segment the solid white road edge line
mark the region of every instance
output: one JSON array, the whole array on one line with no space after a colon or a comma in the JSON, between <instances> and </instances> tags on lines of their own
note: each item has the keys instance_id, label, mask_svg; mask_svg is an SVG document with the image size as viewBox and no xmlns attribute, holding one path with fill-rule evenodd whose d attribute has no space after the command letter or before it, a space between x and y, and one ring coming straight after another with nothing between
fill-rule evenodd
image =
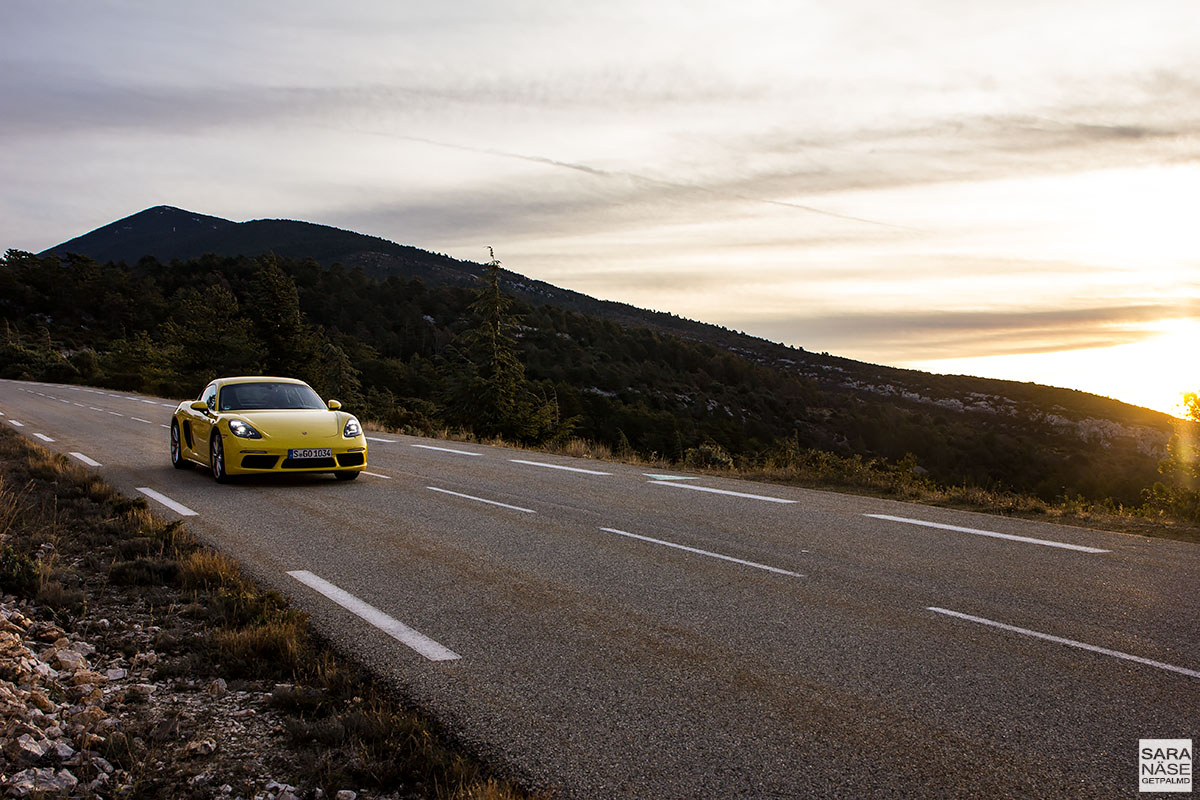
<instances>
[{"instance_id":1,"label":"solid white road edge line","mask_svg":"<svg viewBox=\"0 0 1200 800\"><path fill-rule=\"evenodd\" d=\"M927 610L1012 632L1061 644L1109 656L1142 664L1192 677L1200 678L1200 671L1188 669L1081 642L1010 625L987 619L937 607L927 607Z\"/></svg>"},{"instance_id":2,"label":"solid white road edge line","mask_svg":"<svg viewBox=\"0 0 1200 800\"><path fill-rule=\"evenodd\" d=\"M602 531L661 545L701 555L747 566L779 574L795 577L804 577L803 574L736 558L704 550L627 532L616 529L601 527Z\"/></svg>"},{"instance_id":3,"label":"solid white road edge line","mask_svg":"<svg viewBox=\"0 0 1200 800\"><path fill-rule=\"evenodd\" d=\"M411 447L422 449L446 452L470 456L479 457L483 455L482 453L461 450L449 448L418 444L412 444Z\"/></svg>"},{"instance_id":4,"label":"solid white road edge line","mask_svg":"<svg viewBox=\"0 0 1200 800\"><path fill-rule=\"evenodd\" d=\"M459 660L461 656L333 584L308 571L298 570L286 572L290 576L308 586L397 640L426 658L433 661Z\"/></svg>"},{"instance_id":5,"label":"solid white road edge line","mask_svg":"<svg viewBox=\"0 0 1200 800\"><path fill-rule=\"evenodd\" d=\"M137 491L139 491L180 514L184 516L198 516L197 512L152 489L144 487L137 487Z\"/></svg>"},{"instance_id":6,"label":"solid white road edge line","mask_svg":"<svg viewBox=\"0 0 1200 800\"><path fill-rule=\"evenodd\" d=\"M517 459L510 459L511 462L521 464L547 468L566 471L604 476L610 475L613 473L594 470L572 467L541 462Z\"/></svg>"},{"instance_id":7,"label":"solid white road edge line","mask_svg":"<svg viewBox=\"0 0 1200 800\"><path fill-rule=\"evenodd\" d=\"M1009 534L925 521L888 515L869 514L863 516L884 520L965 533L982 536L1009 540L1094 554L1109 553L1109 550Z\"/></svg>"},{"instance_id":8,"label":"solid white road edge line","mask_svg":"<svg viewBox=\"0 0 1200 800\"><path fill-rule=\"evenodd\" d=\"M68 454L87 465L93 467L100 467L102 464L79 452L71 452Z\"/></svg>"},{"instance_id":9,"label":"solid white road edge line","mask_svg":"<svg viewBox=\"0 0 1200 800\"><path fill-rule=\"evenodd\" d=\"M52 443L56 441L52 438L44 434L35 432L31 435L43 441Z\"/></svg>"},{"instance_id":10,"label":"solid white road edge line","mask_svg":"<svg viewBox=\"0 0 1200 800\"><path fill-rule=\"evenodd\" d=\"M427 489L437 492L492 505L526 513L536 513L536 511L474 496L434 487L428 485Z\"/></svg>"},{"instance_id":11,"label":"solid white road edge line","mask_svg":"<svg viewBox=\"0 0 1200 800\"><path fill-rule=\"evenodd\" d=\"M658 480L651 480L646 483L657 485L668 486L676 488L753 499L783 504L793 504L799 501L780 498L747 493L669 482Z\"/></svg>"}]
</instances>

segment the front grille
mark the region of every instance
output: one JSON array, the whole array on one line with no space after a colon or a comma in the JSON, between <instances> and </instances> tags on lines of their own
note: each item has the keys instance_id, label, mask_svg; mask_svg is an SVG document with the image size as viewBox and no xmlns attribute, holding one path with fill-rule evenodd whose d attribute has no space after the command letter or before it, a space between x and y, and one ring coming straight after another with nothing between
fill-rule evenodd
<instances>
[{"instance_id":1,"label":"front grille","mask_svg":"<svg viewBox=\"0 0 1200 800\"><path fill-rule=\"evenodd\" d=\"M242 458L241 467L247 469L262 469L266 470L274 468L279 456L265 455L247 455Z\"/></svg>"},{"instance_id":2,"label":"front grille","mask_svg":"<svg viewBox=\"0 0 1200 800\"><path fill-rule=\"evenodd\" d=\"M363 465L365 462L365 454L360 452L348 453L337 455L337 461L339 466L346 467Z\"/></svg>"},{"instance_id":3,"label":"front grille","mask_svg":"<svg viewBox=\"0 0 1200 800\"><path fill-rule=\"evenodd\" d=\"M282 469L306 469L335 468L337 464L334 458L320 458L298 459L285 458L280 465Z\"/></svg>"}]
</instances>

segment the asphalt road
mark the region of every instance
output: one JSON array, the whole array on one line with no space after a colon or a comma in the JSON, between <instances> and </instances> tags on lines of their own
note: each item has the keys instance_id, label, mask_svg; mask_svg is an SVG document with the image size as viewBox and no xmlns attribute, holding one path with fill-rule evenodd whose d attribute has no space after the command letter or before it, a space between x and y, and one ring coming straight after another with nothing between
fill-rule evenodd
<instances>
[{"instance_id":1,"label":"asphalt road","mask_svg":"<svg viewBox=\"0 0 1200 800\"><path fill-rule=\"evenodd\" d=\"M1138 794L1140 739L1200 738L1200 546L741 481L663 473L638 467L393 435L370 434L369 472L352 484L314 475L216 485L203 470L175 471L169 463L167 425L174 402L122 392L0 381L0 421L52 449L89 459L106 479L133 495L151 490L150 505L170 518L188 511L188 528L311 613L318 628L398 683L411 698L504 772L567 798L1132 797Z\"/></svg>"}]
</instances>

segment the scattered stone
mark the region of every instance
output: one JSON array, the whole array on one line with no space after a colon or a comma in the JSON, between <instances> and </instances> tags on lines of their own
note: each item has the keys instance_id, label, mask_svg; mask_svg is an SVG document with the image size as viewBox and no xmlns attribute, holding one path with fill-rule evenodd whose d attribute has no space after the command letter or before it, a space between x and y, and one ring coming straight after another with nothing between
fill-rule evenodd
<instances>
[{"instance_id":1,"label":"scattered stone","mask_svg":"<svg viewBox=\"0 0 1200 800\"><path fill-rule=\"evenodd\" d=\"M70 760L76 755L76 751L68 744L64 741L56 741L50 745L46 752L46 756L58 762L65 762Z\"/></svg>"},{"instance_id":2,"label":"scattered stone","mask_svg":"<svg viewBox=\"0 0 1200 800\"><path fill-rule=\"evenodd\" d=\"M215 679L208 685L206 690L209 695L218 698L222 697L227 694L228 690L227 682L221 678Z\"/></svg>"},{"instance_id":3,"label":"scattered stone","mask_svg":"<svg viewBox=\"0 0 1200 800\"><path fill-rule=\"evenodd\" d=\"M78 640L72 641L68 640L68 645L69 649L82 655L88 657L95 654L96 650L95 646L88 642Z\"/></svg>"},{"instance_id":4,"label":"scattered stone","mask_svg":"<svg viewBox=\"0 0 1200 800\"><path fill-rule=\"evenodd\" d=\"M335 800L357 800L357 793L351 790L339 790L335 796Z\"/></svg>"},{"instance_id":5,"label":"scattered stone","mask_svg":"<svg viewBox=\"0 0 1200 800\"><path fill-rule=\"evenodd\" d=\"M29 699L38 710L45 713L50 713L55 710L55 705L42 689L31 689Z\"/></svg>"},{"instance_id":6,"label":"scattered stone","mask_svg":"<svg viewBox=\"0 0 1200 800\"><path fill-rule=\"evenodd\" d=\"M77 686L82 685L102 685L107 683L107 677L97 672L86 669L81 669L74 674L71 680L72 684Z\"/></svg>"},{"instance_id":7,"label":"scattered stone","mask_svg":"<svg viewBox=\"0 0 1200 800\"><path fill-rule=\"evenodd\" d=\"M37 740L27 733L19 736L5 747L5 754L13 761L19 764L32 765L38 763L46 753L47 748L45 743Z\"/></svg>"},{"instance_id":8,"label":"scattered stone","mask_svg":"<svg viewBox=\"0 0 1200 800\"><path fill-rule=\"evenodd\" d=\"M204 739L190 742L185 746L185 756L190 757L212 755L217 749L217 743L211 738Z\"/></svg>"},{"instance_id":9,"label":"scattered stone","mask_svg":"<svg viewBox=\"0 0 1200 800\"><path fill-rule=\"evenodd\" d=\"M86 665L86 661L83 655L75 651L66 649L59 649L54 652L54 661L50 663L56 664L59 670L68 670L73 671L83 669Z\"/></svg>"},{"instance_id":10,"label":"scattered stone","mask_svg":"<svg viewBox=\"0 0 1200 800\"><path fill-rule=\"evenodd\" d=\"M78 779L65 769L56 771L51 768L34 768L18 773L10 778L6 785L7 792L11 795L17 797L26 797L34 793L66 792L72 790L78 783Z\"/></svg>"}]
</instances>

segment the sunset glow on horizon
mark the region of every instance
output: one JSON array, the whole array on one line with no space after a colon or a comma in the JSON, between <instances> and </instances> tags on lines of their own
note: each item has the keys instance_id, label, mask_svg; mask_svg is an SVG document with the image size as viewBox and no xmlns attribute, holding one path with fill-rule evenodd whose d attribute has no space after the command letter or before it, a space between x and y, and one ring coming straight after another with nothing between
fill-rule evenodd
<instances>
[{"instance_id":1,"label":"sunset glow on horizon","mask_svg":"<svg viewBox=\"0 0 1200 800\"><path fill-rule=\"evenodd\" d=\"M38 251L158 203L231 219L291 218L332 225L479 262L491 244L507 268L566 288L721 325L810 350L890 365L1066 386L1178 415L1184 391L1200 391L1200 228L1200 126L1200 6L1189 0L887 3L879 2L611 3L593 7L542 2L423 4L369 2L343 8L317 2L165 5L17 0L0 7L0 171L0 247Z\"/></svg>"}]
</instances>

